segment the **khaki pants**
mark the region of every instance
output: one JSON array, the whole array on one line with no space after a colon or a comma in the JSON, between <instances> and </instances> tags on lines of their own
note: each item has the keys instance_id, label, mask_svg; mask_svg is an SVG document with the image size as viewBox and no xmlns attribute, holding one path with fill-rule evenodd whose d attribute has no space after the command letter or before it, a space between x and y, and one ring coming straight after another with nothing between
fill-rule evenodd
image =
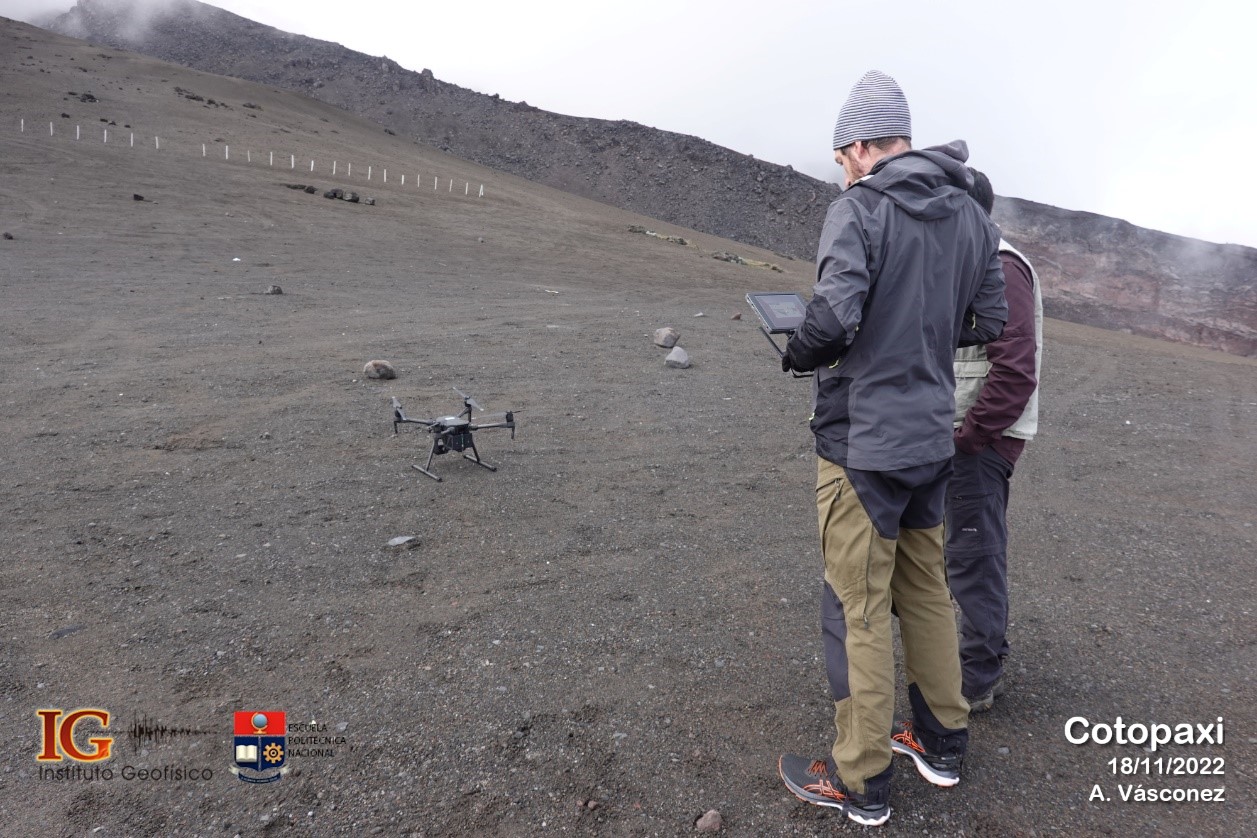
<instances>
[{"instance_id":1,"label":"khaki pants","mask_svg":"<svg viewBox=\"0 0 1257 838\"><path fill-rule=\"evenodd\" d=\"M914 712L915 726L942 735L967 727L968 706L961 694L961 678L955 617L947 587L943 555L943 491L948 471L912 486L923 472L914 469L884 474L862 473L855 486L847 470L820 457L818 464L817 503L827 586L836 597L825 608L826 657L835 703L836 739L832 751L841 780L854 792L866 794L865 781L875 777L887 783L892 755L889 738L894 718L895 693L891 617L892 603L899 618L908 684L915 684L928 709L920 717ZM857 494L856 485L876 480L879 491L865 491L865 503ZM937 506L937 520L929 527L909 528L932 520ZM897 528L886 538L886 521L893 521Z\"/></svg>"}]
</instances>

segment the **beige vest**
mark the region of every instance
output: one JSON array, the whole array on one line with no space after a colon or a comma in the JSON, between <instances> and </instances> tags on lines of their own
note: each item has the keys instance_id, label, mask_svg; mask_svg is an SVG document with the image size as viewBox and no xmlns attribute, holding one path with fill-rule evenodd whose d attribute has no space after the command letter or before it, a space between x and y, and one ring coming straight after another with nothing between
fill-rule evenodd
<instances>
[{"instance_id":1,"label":"beige vest","mask_svg":"<svg viewBox=\"0 0 1257 838\"><path fill-rule=\"evenodd\" d=\"M956 384L956 411L954 419L954 427L960 427L968 410L975 404L991 368L984 345L957 349L954 365ZM1043 312L1040 281L1029 260L1001 238L999 249L1000 253L1009 253L1019 258L1029 268L1033 283L1035 338L1036 347L1035 364L1036 382L1039 378L1042 353L1042 326ZM1004 436L1027 440L1033 439L1037 432L1039 387L1037 385L1024 411L1012 426L1003 432Z\"/></svg>"}]
</instances>

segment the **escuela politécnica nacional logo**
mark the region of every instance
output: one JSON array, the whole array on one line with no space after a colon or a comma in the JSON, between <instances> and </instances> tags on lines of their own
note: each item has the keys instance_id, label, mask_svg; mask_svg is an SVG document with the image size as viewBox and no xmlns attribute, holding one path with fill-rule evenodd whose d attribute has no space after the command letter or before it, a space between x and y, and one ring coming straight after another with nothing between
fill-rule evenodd
<instances>
[{"instance_id":1,"label":"escuela polit\u00e9cnica nacional logo","mask_svg":"<svg viewBox=\"0 0 1257 838\"><path fill-rule=\"evenodd\" d=\"M235 711L234 716L234 763L231 770L241 781L252 783L268 783L280 780L288 770L286 763L287 758L286 715L284 711Z\"/></svg>"}]
</instances>

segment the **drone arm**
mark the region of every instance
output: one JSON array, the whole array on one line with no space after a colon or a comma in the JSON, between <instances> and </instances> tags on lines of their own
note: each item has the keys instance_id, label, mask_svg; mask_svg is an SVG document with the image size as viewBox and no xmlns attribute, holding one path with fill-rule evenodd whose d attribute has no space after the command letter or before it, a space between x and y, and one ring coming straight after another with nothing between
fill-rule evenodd
<instances>
[{"instance_id":1,"label":"drone arm","mask_svg":"<svg viewBox=\"0 0 1257 838\"><path fill-rule=\"evenodd\" d=\"M515 422L505 421L502 422L498 422L482 424L474 424L467 426L470 430L475 431L487 429L506 428L515 429Z\"/></svg>"},{"instance_id":2,"label":"drone arm","mask_svg":"<svg viewBox=\"0 0 1257 838\"><path fill-rule=\"evenodd\" d=\"M418 419L407 417L404 413L400 402L396 397L392 397L393 417L393 428L395 435L397 432L397 426L404 423L419 424L428 428L431 428L438 424L436 420L424 419Z\"/></svg>"},{"instance_id":3,"label":"drone arm","mask_svg":"<svg viewBox=\"0 0 1257 838\"><path fill-rule=\"evenodd\" d=\"M513 411L508 411L505 415L504 421L470 425L469 428L474 431L477 430L501 428L509 428L511 431L511 438L514 439L516 426L513 415Z\"/></svg>"}]
</instances>

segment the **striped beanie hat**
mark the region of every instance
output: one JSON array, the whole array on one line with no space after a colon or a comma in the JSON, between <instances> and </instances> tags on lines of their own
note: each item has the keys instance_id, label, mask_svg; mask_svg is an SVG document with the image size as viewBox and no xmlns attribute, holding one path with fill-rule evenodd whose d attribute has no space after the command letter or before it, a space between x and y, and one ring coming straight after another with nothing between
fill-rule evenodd
<instances>
[{"instance_id":1,"label":"striped beanie hat","mask_svg":"<svg viewBox=\"0 0 1257 838\"><path fill-rule=\"evenodd\" d=\"M837 118L833 138L833 148L837 150L858 141L900 136L911 139L911 120L909 108L902 90L893 78L877 70L870 70L862 76L852 89Z\"/></svg>"}]
</instances>

